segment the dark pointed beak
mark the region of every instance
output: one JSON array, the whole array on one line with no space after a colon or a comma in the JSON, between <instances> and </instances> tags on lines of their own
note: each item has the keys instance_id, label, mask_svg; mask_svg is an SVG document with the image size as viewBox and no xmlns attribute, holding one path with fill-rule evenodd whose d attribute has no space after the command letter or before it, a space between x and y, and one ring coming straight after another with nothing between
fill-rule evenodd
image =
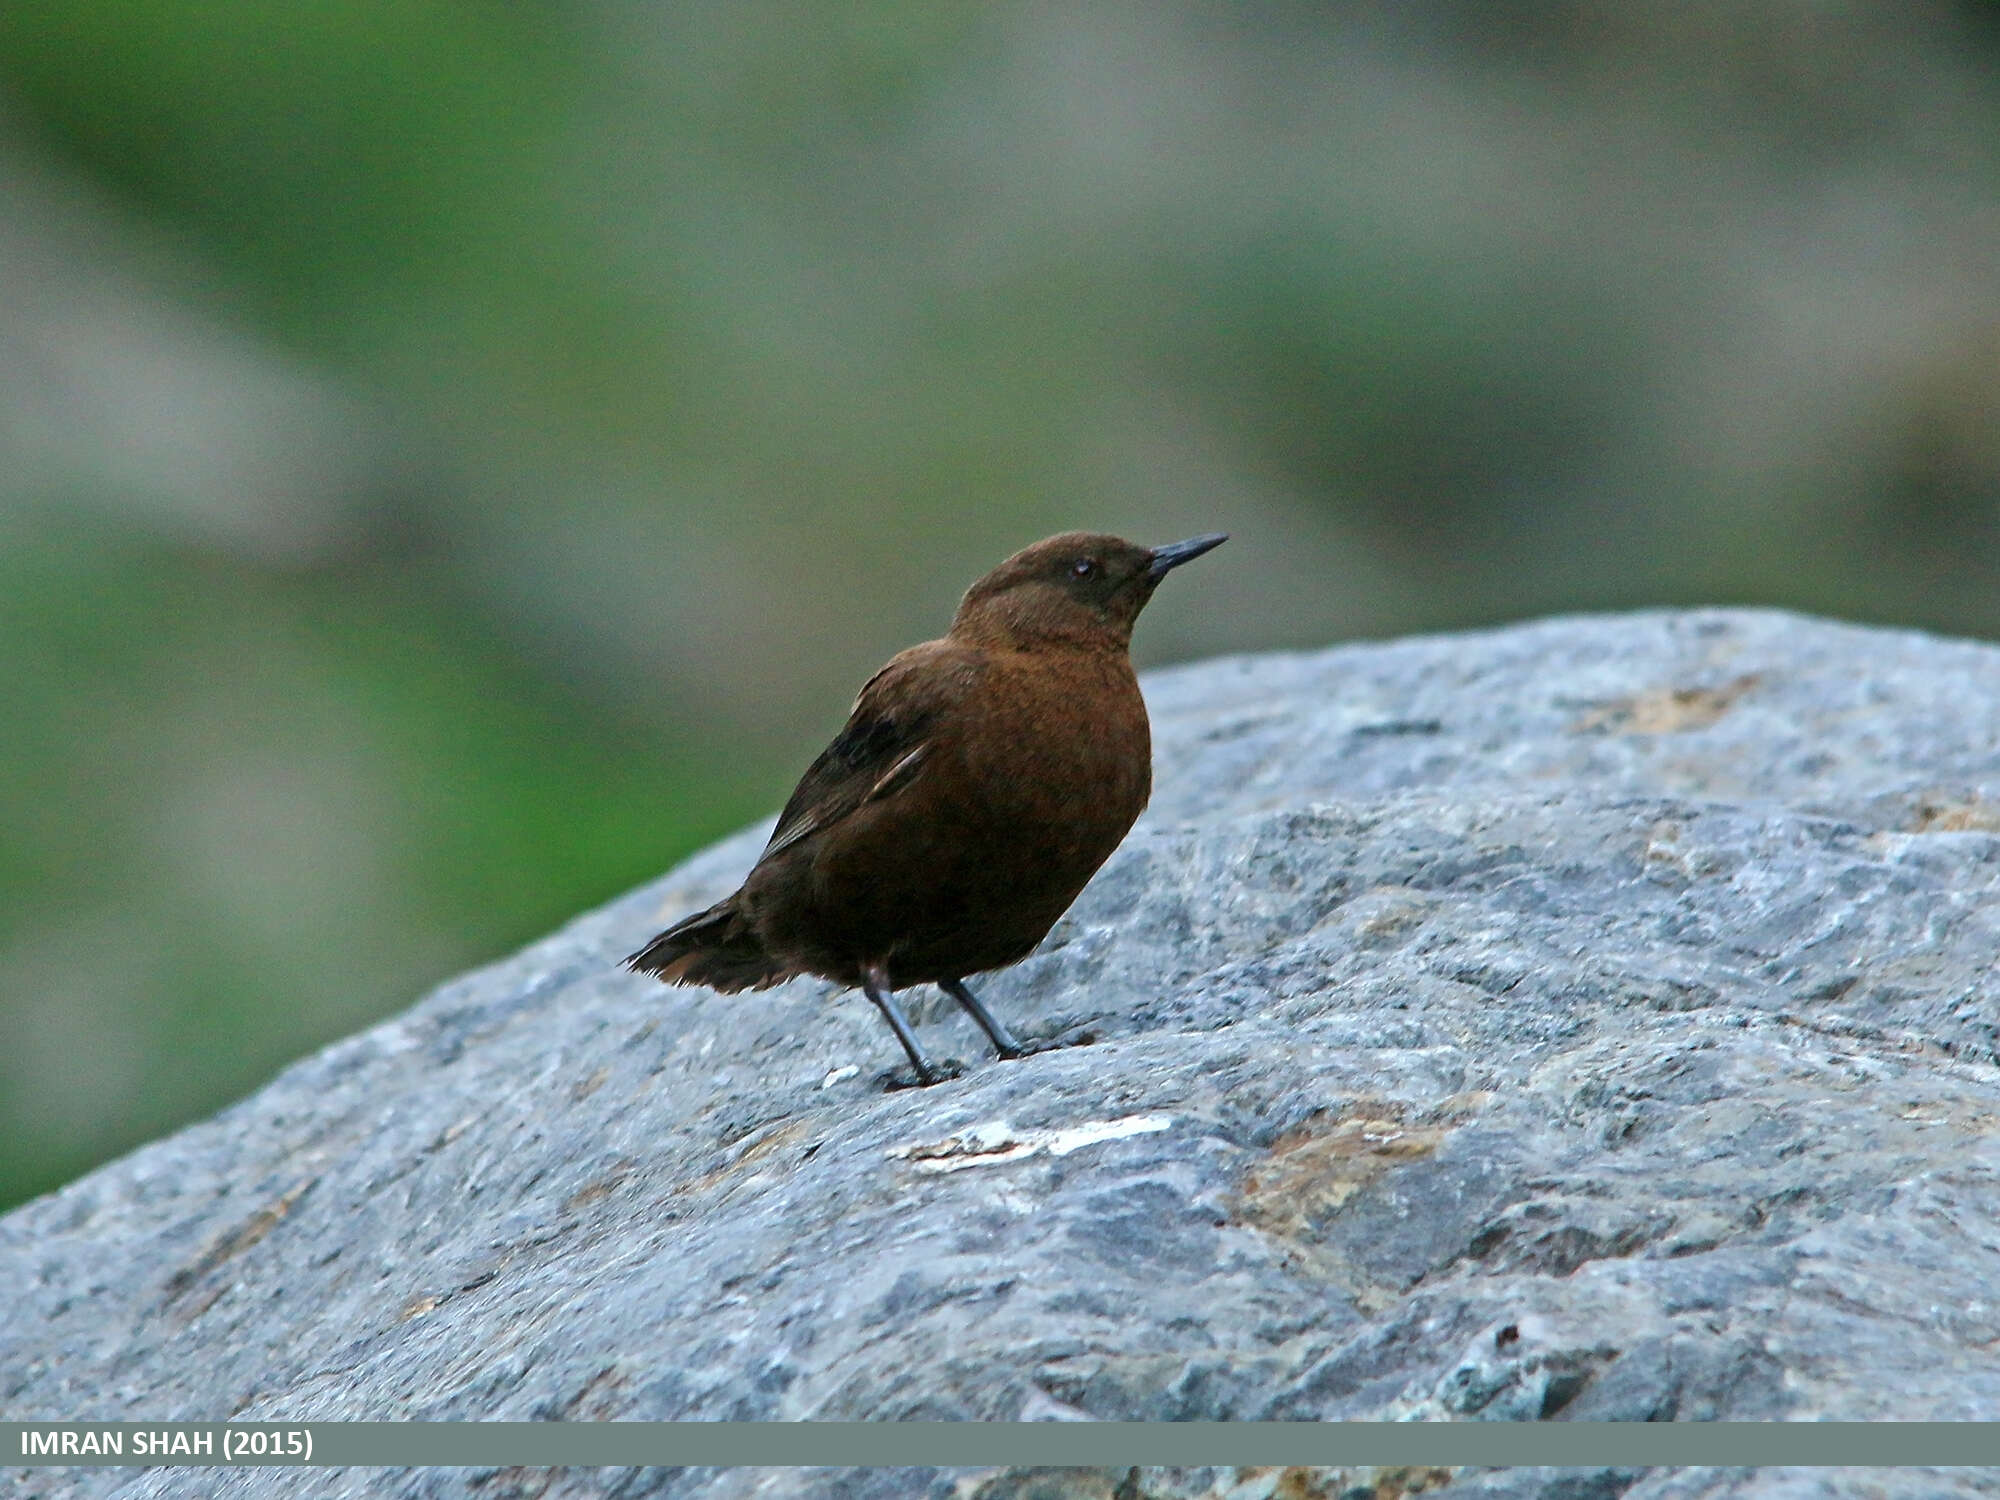
<instances>
[{"instance_id":1,"label":"dark pointed beak","mask_svg":"<svg viewBox=\"0 0 2000 1500\"><path fill-rule=\"evenodd\" d=\"M1161 546L1153 550L1146 577L1156 582L1169 571L1210 551L1228 539L1227 534L1215 533L1198 536L1182 541Z\"/></svg>"}]
</instances>

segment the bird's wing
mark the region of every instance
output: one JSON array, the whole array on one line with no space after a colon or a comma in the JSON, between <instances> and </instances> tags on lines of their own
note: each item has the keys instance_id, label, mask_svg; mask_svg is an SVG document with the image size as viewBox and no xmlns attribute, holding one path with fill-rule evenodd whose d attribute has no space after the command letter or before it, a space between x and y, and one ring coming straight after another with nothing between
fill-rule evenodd
<instances>
[{"instance_id":1,"label":"bird's wing","mask_svg":"<svg viewBox=\"0 0 2000 1500\"><path fill-rule=\"evenodd\" d=\"M765 860L838 823L862 807L903 790L918 777L932 751L940 717L961 698L979 672L978 662L967 653L934 641L899 654L864 685L841 732L806 771L786 805L761 858Z\"/></svg>"}]
</instances>

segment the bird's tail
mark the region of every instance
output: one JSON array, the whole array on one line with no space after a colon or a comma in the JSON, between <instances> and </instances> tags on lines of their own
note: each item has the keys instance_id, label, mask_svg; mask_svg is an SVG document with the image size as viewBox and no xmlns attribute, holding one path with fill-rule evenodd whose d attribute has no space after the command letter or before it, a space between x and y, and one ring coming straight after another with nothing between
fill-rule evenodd
<instances>
[{"instance_id":1,"label":"bird's tail","mask_svg":"<svg viewBox=\"0 0 2000 1500\"><path fill-rule=\"evenodd\" d=\"M667 984L704 986L725 993L771 986L793 976L793 969L772 958L739 912L733 896L675 924L623 961L633 971L652 974Z\"/></svg>"}]
</instances>

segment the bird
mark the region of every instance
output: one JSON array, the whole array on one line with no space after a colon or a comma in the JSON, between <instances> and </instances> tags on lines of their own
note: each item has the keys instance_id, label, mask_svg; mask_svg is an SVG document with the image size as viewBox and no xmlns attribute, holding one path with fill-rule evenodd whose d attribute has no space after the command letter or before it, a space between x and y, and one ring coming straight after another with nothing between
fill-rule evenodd
<instances>
[{"instance_id":1,"label":"bird","mask_svg":"<svg viewBox=\"0 0 2000 1500\"><path fill-rule=\"evenodd\" d=\"M861 687L845 725L799 780L755 865L734 894L668 927L623 962L666 983L736 994L808 974L864 991L895 1034L923 1086L950 1076L923 1053L894 994L932 983L969 1013L1003 1059L1029 1052L965 981L1030 955L1125 836L1151 797L1151 729L1128 652L1134 623L1166 574L1225 542L1222 532L1150 548L1107 534L1071 531L1036 542L1006 560L967 589L946 634L898 653Z\"/></svg>"}]
</instances>

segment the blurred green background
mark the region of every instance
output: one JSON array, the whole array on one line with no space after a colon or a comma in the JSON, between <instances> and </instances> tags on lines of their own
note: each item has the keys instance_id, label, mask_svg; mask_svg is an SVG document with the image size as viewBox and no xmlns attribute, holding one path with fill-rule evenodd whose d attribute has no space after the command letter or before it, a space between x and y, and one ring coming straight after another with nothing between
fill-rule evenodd
<instances>
[{"instance_id":1,"label":"blurred green background","mask_svg":"<svg viewBox=\"0 0 2000 1500\"><path fill-rule=\"evenodd\" d=\"M410 1003L432 982L520 943L777 804L882 657L941 629L968 581L1037 535L1081 525L1156 541L1227 528L1233 546L1139 632L1145 662L1642 603L1755 601L1985 636L2000 632L2000 20L1991 6L1901 0L1336 6L659 4L608 0L59 0L0 9L0 1204L19 1200L246 1091L289 1058Z\"/></svg>"}]
</instances>

